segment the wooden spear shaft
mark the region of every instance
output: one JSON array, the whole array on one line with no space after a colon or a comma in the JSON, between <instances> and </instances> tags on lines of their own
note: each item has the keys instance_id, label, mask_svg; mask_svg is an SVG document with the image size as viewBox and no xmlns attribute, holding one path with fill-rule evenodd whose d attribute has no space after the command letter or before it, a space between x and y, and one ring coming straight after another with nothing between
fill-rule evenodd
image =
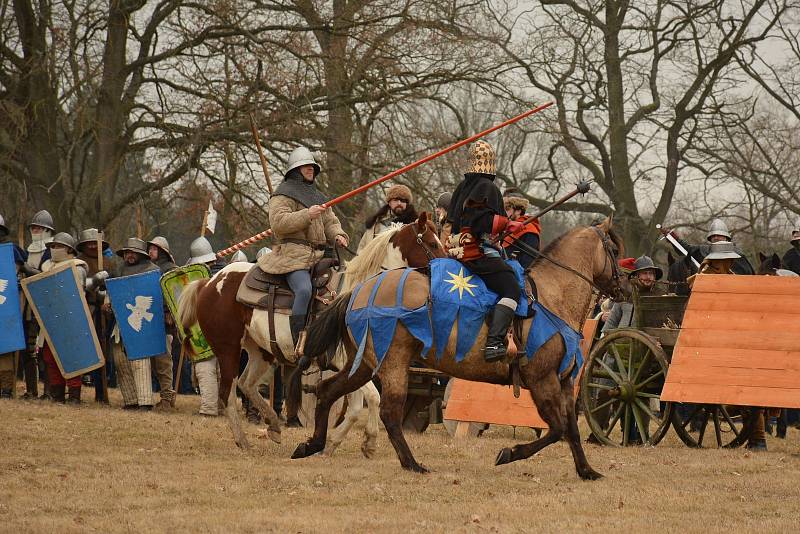
<instances>
[{"instance_id":1,"label":"wooden spear shaft","mask_svg":"<svg viewBox=\"0 0 800 534\"><path fill-rule=\"evenodd\" d=\"M258 133L255 120L253 115L251 112L249 116L252 134L257 148L263 172L270 196L273 196L273 187L269 175L266 156L265 157Z\"/></svg>"},{"instance_id":2,"label":"wooden spear shaft","mask_svg":"<svg viewBox=\"0 0 800 534\"><path fill-rule=\"evenodd\" d=\"M456 149L487 135L497 130L517 122L529 116L539 112L551 106L554 102L551 101L523 113L456 143L439 151L407 165L384 176L357 188L323 204L323 208L328 208L343 201L363 192L372 187L406 172Z\"/></svg>"}]
</instances>

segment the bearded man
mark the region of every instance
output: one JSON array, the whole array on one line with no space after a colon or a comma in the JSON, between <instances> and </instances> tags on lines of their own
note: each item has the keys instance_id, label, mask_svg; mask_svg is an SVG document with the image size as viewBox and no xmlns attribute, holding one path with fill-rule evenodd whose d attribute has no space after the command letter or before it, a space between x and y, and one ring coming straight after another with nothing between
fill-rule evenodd
<instances>
[{"instance_id":1,"label":"bearded man","mask_svg":"<svg viewBox=\"0 0 800 534\"><path fill-rule=\"evenodd\" d=\"M376 212L366 219L366 230L362 237L357 250L359 252L380 233L388 229L394 224L408 224L414 221L419 217L413 204L413 196L411 191L407 186L400 184L395 184L388 189L385 198L385 204Z\"/></svg>"}]
</instances>

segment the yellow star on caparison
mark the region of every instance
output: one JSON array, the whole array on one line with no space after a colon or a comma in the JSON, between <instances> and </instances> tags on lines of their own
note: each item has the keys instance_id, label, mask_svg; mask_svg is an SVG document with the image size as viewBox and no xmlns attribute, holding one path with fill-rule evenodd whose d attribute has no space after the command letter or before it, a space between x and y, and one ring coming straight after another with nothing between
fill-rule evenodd
<instances>
[{"instance_id":1,"label":"yellow star on caparison","mask_svg":"<svg viewBox=\"0 0 800 534\"><path fill-rule=\"evenodd\" d=\"M472 297L476 296L471 289L479 286L468 283L473 278L474 274L466 277L463 274L463 268L461 268L458 274L453 273L448 271L447 274L451 276L451 280L445 280L446 283L453 284L449 292L459 291L459 299L463 299L463 292L466 290Z\"/></svg>"}]
</instances>

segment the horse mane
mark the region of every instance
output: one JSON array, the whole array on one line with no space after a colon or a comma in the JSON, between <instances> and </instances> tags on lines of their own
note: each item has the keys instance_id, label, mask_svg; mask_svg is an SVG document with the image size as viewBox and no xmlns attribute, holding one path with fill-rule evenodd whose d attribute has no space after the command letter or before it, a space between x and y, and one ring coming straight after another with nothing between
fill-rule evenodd
<instances>
[{"instance_id":1,"label":"horse mane","mask_svg":"<svg viewBox=\"0 0 800 534\"><path fill-rule=\"evenodd\" d=\"M371 276L380 271L386 256L387 249L391 240L401 229L402 225L397 224L375 236L358 255L346 263L344 287L342 291L348 291Z\"/></svg>"}]
</instances>

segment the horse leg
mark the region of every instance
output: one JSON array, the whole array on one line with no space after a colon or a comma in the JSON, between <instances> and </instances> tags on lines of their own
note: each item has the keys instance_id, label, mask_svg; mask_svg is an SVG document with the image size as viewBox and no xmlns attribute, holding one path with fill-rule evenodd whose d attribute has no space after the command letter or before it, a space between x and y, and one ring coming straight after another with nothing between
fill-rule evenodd
<instances>
[{"instance_id":1,"label":"horse leg","mask_svg":"<svg viewBox=\"0 0 800 534\"><path fill-rule=\"evenodd\" d=\"M362 388L351 393L347 394L347 409L342 422L330 431L331 435L327 442L323 455L327 456L332 456L335 451L342 442L353 425L357 420L359 415L363 408L363 397Z\"/></svg>"},{"instance_id":2,"label":"horse leg","mask_svg":"<svg viewBox=\"0 0 800 534\"><path fill-rule=\"evenodd\" d=\"M370 380L361 390L367 403L368 415L367 422L365 428L365 438L361 448L362 452L367 458L371 458L377 451L377 437L379 429L379 425L380 395L374 383Z\"/></svg>"},{"instance_id":3,"label":"horse leg","mask_svg":"<svg viewBox=\"0 0 800 534\"><path fill-rule=\"evenodd\" d=\"M404 469L420 473L428 473L428 469L418 463L415 459L405 439L402 426L404 407L407 396L408 378L408 368L411 357L411 352L400 348L412 344L411 340L398 341L396 338L383 361L379 371L379 375L382 386L380 408L380 416L392 444Z\"/></svg>"},{"instance_id":4,"label":"horse leg","mask_svg":"<svg viewBox=\"0 0 800 534\"><path fill-rule=\"evenodd\" d=\"M561 390L565 412L566 434L567 440L570 446L578 475L585 480L596 480L602 478L603 475L594 470L589 464L582 446L577 421L577 416L575 408L574 387L572 378L569 375L561 381Z\"/></svg>"},{"instance_id":5,"label":"horse leg","mask_svg":"<svg viewBox=\"0 0 800 534\"><path fill-rule=\"evenodd\" d=\"M539 414L548 425L549 429L544 436L530 443L520 444L510 448L503 448L496 457L495 465L502 465L515 461L528 458L545 447L560 440L564 434L565 426L561 411L562 405L561 387L555 372L549 372L539 379L526 379L526 375L523 375L523 379L529 389Z\"/></svg>"},{"instance_id":6,"label":"horse leg","mask_svg":"<svg viewBox=\"0 0 800 534\"><path fill-rule=\"evenodd\" d=\"M233 434L236 445L242 449L247 450L251 447L242 429L237 408L236 390L237 384L237 378L234 376L228 387L227 399L223 401L222 392L223 388L221 383L221 392L220 397Z\"/></svg>"},{"instance_id":7,"label":"horse leg","mask_svg":"<svg viewBox=\"0 0 800 534\"><path fill-rule=\"evenodd\" d=\"M349 374L350 370L346 367L335 375L320 382L317 387L317 401L315 413L315 421L314 434L305 442L298 445L292 456L293 459L302 458L321 452L325 447L327 435L330 409L334 402L341 397L358 389L370 380L372 376L372 370L363 363L350 378Z\"/></svg>"},{"instance_id":8,"label":"horse leg","mask_svg":"<svg viewBox=\"0 0 800 534\"><path fill-rule=\"evenodd\" d=\"M280 423L277 415L273 409L258 391L258 385L263 376L270 371L270 364L264 360L257 347L250 347L252 351L245 347L248 353L248 362L242 375L239 387L243 393L256 408L261 416L268 422L268 437L276 443L281 443L281 434Z\"/></svg>"}]
</instances>

